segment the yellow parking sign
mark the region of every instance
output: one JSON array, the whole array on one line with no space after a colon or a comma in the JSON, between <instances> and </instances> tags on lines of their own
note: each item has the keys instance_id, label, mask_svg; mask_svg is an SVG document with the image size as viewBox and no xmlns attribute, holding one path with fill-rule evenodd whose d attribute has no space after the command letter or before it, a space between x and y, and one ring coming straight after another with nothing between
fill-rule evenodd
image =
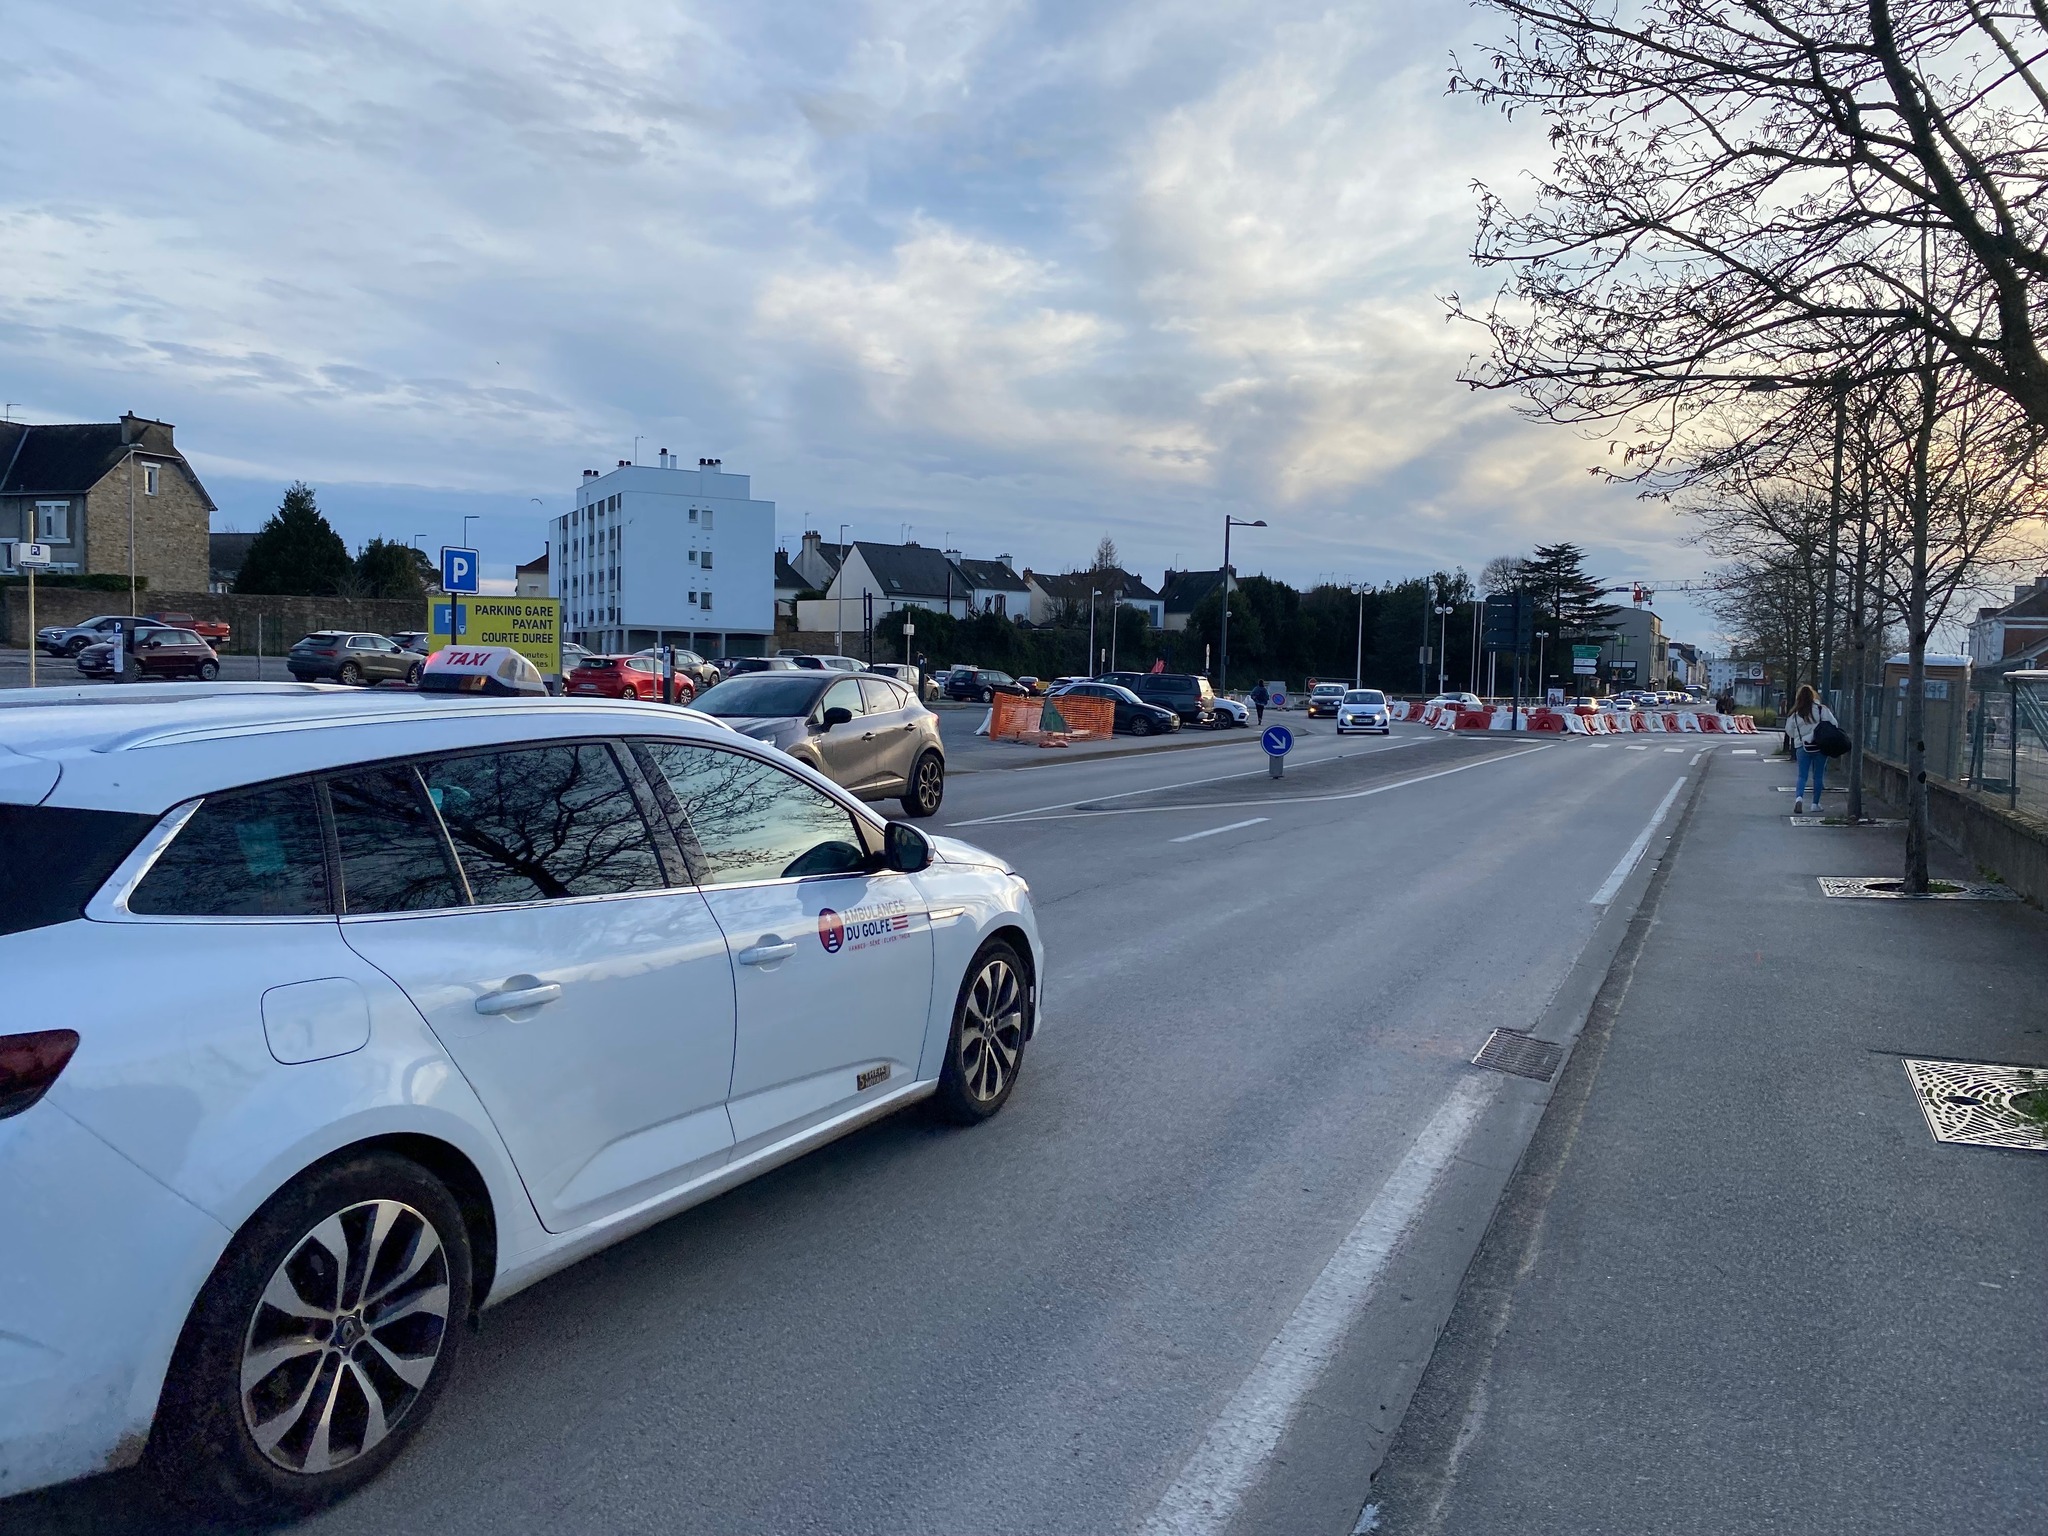
<instances>
[{"instance_id":1,"label":"yellow parking sign","mask_svg":"<svg viewBox=\"0 0 2048 1536\"><path fill-rule=\"evenodd\" d=\"M454 611L459 602L461 613L461 642L472 647L508 647L527 659L545 676L561 676L561 601L555 598L459 597L437 596L429 601L429 652L440 650L456 640Z\"/></svg>"}]
</instances>

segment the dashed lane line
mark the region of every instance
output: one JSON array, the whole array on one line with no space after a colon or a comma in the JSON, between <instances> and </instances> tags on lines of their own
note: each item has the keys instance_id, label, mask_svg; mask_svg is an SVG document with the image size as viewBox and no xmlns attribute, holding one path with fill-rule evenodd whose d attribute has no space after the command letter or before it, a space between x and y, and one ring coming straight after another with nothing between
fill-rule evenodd
<instances>
[{"instance_id":1,"label":"dashed lane line","mask_svg":"<svg viewBox=\"0 0 2048 1536\"><path fill-rule=\"evenodd\" d=\"M1068 810L1044 814L1014 813L1010 816L982 819L1007 824L1023 824L1143 814L1257 808L1279 805L1329 803L1355 800L1523 756L1553 749L1550 744L1480 758L1449 768L1354 791L1302 796L1277 796L1254 800L1196 803L1185 805L1128 807L1086 811ZM978 824L965 822L952 824L957 826Z\"/></svg>"},{"instance_id":2,"label":"dashed lane line","mask_svg":"<svg viewBox=\"0 0 2048 1536\"><path fill-rule=\"evenodd\" d=\"M1078 806L1148 794L1164 793L1172 790L1265 775L1268 770L1262 768L1254 771L1208 776L1196 779L1105 794L1083 796L1074 800L1051 805L947 823L947 829L998 823L1016 819L1042 816L1048 812L1070 810ZM1328 758L1318 758L1317 762L1337 761L1353 756L1368 756L1419 745L1436 738L1416 737L1356 753L1344 753Z\"/></svg>"},{"instance_id":3,"label":"dashed lane line","mask_svg":"<svg viewBox=\"0 0 2048 1536\"><path fill-rule=\"evenodd\" d=\"M1270 819L1266 817L1254 817L1244 820L1169 839L1173 843L1185 843L1206 838L1212 836L1261 824Z\"/></svg>"},{"instance_id":4,"label":"dashed lane line","mask_svg":"<svg viewBox=\"0 0 2048 1536\"><path fill-rule=\"evenodd\" d=\"M1610 903L1643 855L1653 834L1664 819L1687 779L1682 775L1674 783L1632 845L1601 886L1590 899L1590 904L1603 907Z\"/></svg>"}]
</instances>

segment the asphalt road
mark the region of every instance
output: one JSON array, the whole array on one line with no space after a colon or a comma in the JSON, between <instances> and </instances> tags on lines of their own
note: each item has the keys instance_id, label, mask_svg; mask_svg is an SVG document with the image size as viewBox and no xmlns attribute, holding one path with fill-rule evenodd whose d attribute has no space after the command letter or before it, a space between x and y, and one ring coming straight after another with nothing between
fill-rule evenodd
<instances>
[{"instance_id":1,"label":"asphalt road","mask_svg":"<svg viewBox=\"0 0 2048 1536\"><path fill-rule=\"evenodd\" d=\"M976 1131L940 1130L911 1115L876 1127L597 1256L491 1312L429 1428L382 1482L300 1528L327 1536L400 1530L846 1533L1347 1532L1538 1108L1534 1086L1468 1065L1492 1027L1537 1028L1584 985L1649 868L1616 882L1704 744L1445 735L1400 725L1391 738L1335 739L1327 724L1291 721L1300 743L1283 780L1270 780L1255 737L1188 751L963 775L951 782L939 829L1001 851L1030 877L1048 945L1048 1016L1006 1112ZM0 1530L114 1533L185 1529L129 1475L0 1505Z\"/></svg>"}]
</instances>

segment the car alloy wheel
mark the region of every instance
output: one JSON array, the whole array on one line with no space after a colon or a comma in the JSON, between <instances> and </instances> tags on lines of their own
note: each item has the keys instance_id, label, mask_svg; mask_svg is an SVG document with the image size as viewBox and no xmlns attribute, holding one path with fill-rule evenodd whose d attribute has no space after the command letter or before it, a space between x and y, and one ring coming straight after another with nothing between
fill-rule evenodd
<instances>
[{"instance_id":1,"label":"car alloy wheel","mask_svg":"<svg viewBox=\"0 0 2048 1536\"><path fill-rule=\"evenodd\" d=\"M216 679L219 673L219 668L217 663L211 660L200 663L197 669L197 677L204 682L210 682Z\"/></svg>"},{"instance_id":2,"label":"car alloy wheel","mask_svg":"<svg viewBox=\"0 0 2048 1536\"><path fill-rule=\"evenodd\" d=\"M418 688L423 672L423 664L416 662L409 666L405 675L405 681L408 686Z\"/></svg>"},{"instance_id":3,"label":"car alloy wheel","mask_svg":"<svg viewBox=\"0 0 2048 1536\"><path fill-rule=\"evenodd\" d=\"M1153 731L1152 721L1146 716L1138 716L1132 720L1131 733L1135 736L1149 736Z\"/></svg>"},{"instance_id":4,"label":"car alloy wheel","mask_svg":"<svg viewBox=\"0 0 2048 1536\"><path fill-rule=\"evenodd\" d=\"M631 701L638 701L639 695L636 686L628 684L622 688L620 696L622 700Z\"/></svg>"},{"instance_id":5,"label":"car alloy wheel","mask_svg":"<svg viewBox=\"0 0 2048 1536\"><path fill-rule=\"evenodd\" d=\"M983 948L971 963L956 1006L954 1024L935 1105L939 1112L956 1123L971 1124L989 1118L1001 1108L1014 1087L1020 1069L1028 1023L1029 996L1021 960L1009 943L997 939Z\"/></svg>"},{"instance_id":6,"label":"car alloy wheel","mask_svg":"<svg viewBox=\"0 0 2048 1536\"><path fill-rule=\"evenodd\" d=\"M243 1339L240 1379L244 1424L257 1447L272 1464L289 1472L316 1475L337 1469L377 1447L409 1412L434 1371L448 1329L450 1293L447 1257L439 1234L423 1214L400 1201L364 1201L330 1216L303 1237L274 1272L258 1303Z\"/></svg>"},{"instance_id":7,"label":"car alloy wheel","mask_svg":"<svg viewBox=\"0 0 2048 1536\"><path fill-rule=\"evenodd\" d=\"M944 789L944 762L937 752L927 750L920 755L913 766L906 791L901 801L904 811L913 818L929 817L938 811L942 802Z\"/></svg>"},{"instance_id":8,"label":"car alloy wheel","mask_svg":"<svg viewBox=\"0 0 2048 1536\"><path fill-rule=\"evenodd\" d=\"M364 682L364 674L360 665L354 661L349 661L342 664L338 673L339 682L349 686L358 686Z\"/></svg>"}]
</instances>

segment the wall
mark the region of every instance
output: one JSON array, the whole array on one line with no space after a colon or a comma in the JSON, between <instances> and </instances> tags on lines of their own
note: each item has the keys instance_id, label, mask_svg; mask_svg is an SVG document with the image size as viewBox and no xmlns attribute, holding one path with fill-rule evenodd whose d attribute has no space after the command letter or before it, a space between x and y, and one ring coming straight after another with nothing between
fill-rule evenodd
<instances>
[{"instance_id":1,"label":"wall","mask_svg":"<svg viewBox=\"0 0 2048 1536\"><path fill-rule=\"evenodd\" d=\"M1952 786L1930 775L1927 781L1930 828L1934 836L1980 869L1995 872L2003 881L2038 906L2048 906L2048 819L2010 810ZM1865 755L1866 786L1896 807L1904 805L1907 782L1904 767L1868 751Z\"/></svg>"},{"instance_id":2,"label":"wall","mask_svg":"<svg viewBox=\"0 0 2048 1536\"><path fill-rule=\"evenodd\" d=\"M324 628L360 629L380 633L427 627L426 600L357 600L327 597L262 596L144 590L137 600L143 612L173 611L228 622L234 629L225 651L254 654L260 617L264 652L276 655L307 633ZM38 586L35 625L72 624L97 615L126 611L127 593ZM26 584L0 586L0 631L9 647L25 648L31 643Z\"/></svg>"}]
</instances>

